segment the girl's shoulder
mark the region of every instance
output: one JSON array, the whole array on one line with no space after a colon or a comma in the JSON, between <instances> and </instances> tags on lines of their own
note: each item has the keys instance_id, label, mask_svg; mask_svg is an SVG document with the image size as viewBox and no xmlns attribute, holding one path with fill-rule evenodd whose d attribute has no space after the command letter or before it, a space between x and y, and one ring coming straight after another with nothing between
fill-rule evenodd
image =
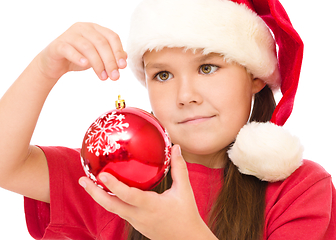
<instances>
[{"instance_id":1,"label":"girl's shoulder","mask_svg":"<svg viewBox=\"0 0 336 240\"><path fill-rule=\"evenodd\" d=\"M296 187L300 186L309 188L310 187L316 183L324 179L330 179L331 181L331 176L322 166L315 162L308 160L303 160L302 165L293 173L286 180L269 184L268 189L269 193L279 188L288 190L293 188Z\"/></svg>"},{"instance_id":2,"label":"girl's shoulder","mask_svg":"<svg viewBox=\"0 0 336 240\"><path fill-rule=\"evenodd\" d=\"M267 188L266 193L265 224L265 233L266 239L332 239L330 238L323 238L323 236L334 236L336 227L336 192L332 182L331 175L320 165L312 161L304 160L302 165L289 177L285 180L280 182L270 183Z\"/></svg>"},{"instance_id":3,"label":"girl's shoulder","mask_svg":"<svg viewBox=\"0 0 336 240\"><path fill-rule=\"evenodd\" d=\"M321 182L332 184L331 176L322 166L315 162L308 160L303 160L302 165L290 176L286 180L272 183L269 183L266 193L266 201L270 201L271 199L275 197L279 200L281 198L285 196L292 195L297 197L304 192L309 190L317 186Z\"/></svg>"},{"instance_id":4,"label":"girl's shoulder","mask_svg":"<svg viewBox=\"0 0 336 240\"><path fill-rule=\"evenodd\" d=\"M308 160L303 160L302 165L293 173L291 177L294 178L298 177L299 176L304 178L304 176L308 177L319 178L331 177L331 175L319 164L315 162Z\"/></svg>"}]
</instances>

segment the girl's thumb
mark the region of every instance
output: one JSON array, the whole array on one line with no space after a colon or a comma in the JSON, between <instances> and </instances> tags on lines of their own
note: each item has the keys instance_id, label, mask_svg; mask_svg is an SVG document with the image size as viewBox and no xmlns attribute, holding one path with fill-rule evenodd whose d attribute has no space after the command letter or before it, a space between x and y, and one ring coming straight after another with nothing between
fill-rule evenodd
<instances>
[{"instance_id":1,"label":"girl's thumb","mask_svg":"<svg viewBox=\"0 0 336 240\"><path fill-rule=\"evenodd\" d=\"M190 184L189 179L187 166L185 161L182 156L181 151L181 149L179 145L174 145L172 148L171 170L171 174L174 186L175 185L179 188L183 188L187 187L190 188Z\"/></svg>"}]
</instances>

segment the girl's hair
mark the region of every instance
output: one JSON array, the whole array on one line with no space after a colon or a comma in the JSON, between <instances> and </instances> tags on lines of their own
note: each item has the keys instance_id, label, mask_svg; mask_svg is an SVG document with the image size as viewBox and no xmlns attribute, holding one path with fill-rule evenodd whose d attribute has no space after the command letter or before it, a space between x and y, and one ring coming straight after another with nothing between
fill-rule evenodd
<instances>
[{"instance_id":1,"label":"girl's hair","mask_svg":"<svg viewBox=\"0 0 336 240\"><path fill-rule=\"evenodd\" d=\"M227 154L225 156L226 163L223 176L223 186L212 208L208 225L219 240L259 240L263 237L265 202L265 195L267 183L260 180L253 176L244 175L239 172L237 168L230 160ZM270 120L276 105L273 94L271 89L266 85L259 93L255 94L253 109L251 114L250 121L262 122L266 122ZM166 177L153 191L161 193L170 188L172 184L172 179L169 171ZM148 239L136 230L129 224L127 224L128 236L128 240L146 240Z\"/></svg>"}]
</instances>

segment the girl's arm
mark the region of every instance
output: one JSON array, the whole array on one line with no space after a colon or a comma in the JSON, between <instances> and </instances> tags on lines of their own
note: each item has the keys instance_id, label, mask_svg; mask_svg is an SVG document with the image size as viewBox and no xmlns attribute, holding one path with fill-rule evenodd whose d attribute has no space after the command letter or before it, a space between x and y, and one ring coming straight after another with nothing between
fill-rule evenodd
<instances>
[{"instance_id":1,"label":"girl's arm","mask_svg":"<svg viewBox=\"0 0 336 240\"><path fill-rule=\"evenodd\" d=\"M63 34L55 40L40 53L34 59L3 96L0 101L0 187L10 190L37 200L49 202L49 176L47 162L43 152L38 147L30 146L30 141L43 105L49 93L60 77L68 71L80 71L92 67L101 80L106 80L108 77L116 81L119 77L119 68L125 68L127 56L123 49L118 35L112 31L95 24L89 23L76 23Z\"/></svg>"}]
</instances>

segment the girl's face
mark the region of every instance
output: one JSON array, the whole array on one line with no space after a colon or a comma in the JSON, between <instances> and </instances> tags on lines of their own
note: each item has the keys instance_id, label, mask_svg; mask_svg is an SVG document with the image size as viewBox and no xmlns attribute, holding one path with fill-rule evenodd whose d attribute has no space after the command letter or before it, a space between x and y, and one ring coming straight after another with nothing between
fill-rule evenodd
<instances>
[{"instance_id":1,"label":"girl's face","mask_svg":"<svg viewBox=\"0 0 336 240\"><path fill-rule=\"evenodd\" d=\"M244 67L234 63L228 63L218 54L204 55L199 51L185 50L181 48L165 48L160 51L146 52L143 57L145 68L147 86L152 109L155 115L167 130L173 143L180 145L186 161L209 165L203 160L207 156L213 156L234 141L240 129L245 125L248 120L251 108L252 96L266 86L260 79L252 79Z\"/></svg>"}]
</instances>

